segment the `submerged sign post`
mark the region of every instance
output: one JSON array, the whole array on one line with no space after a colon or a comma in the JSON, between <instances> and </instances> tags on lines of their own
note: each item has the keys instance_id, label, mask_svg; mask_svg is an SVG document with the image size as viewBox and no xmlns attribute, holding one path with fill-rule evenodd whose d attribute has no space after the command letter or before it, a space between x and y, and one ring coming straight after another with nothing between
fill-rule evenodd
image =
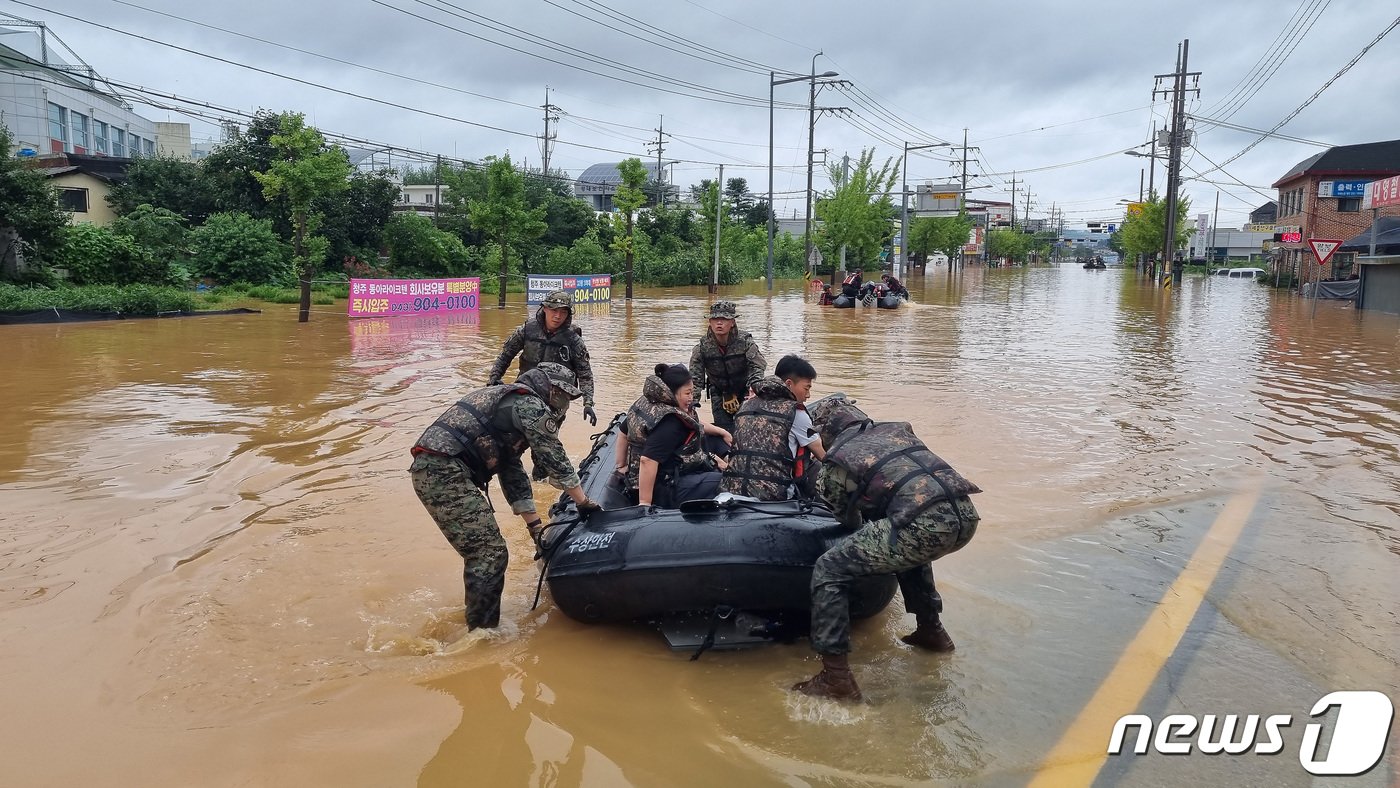
<instances>
[{"instance_id":1,"label":"submerged sign post","mask_svg":"<svg viewBox=\"0 0 1400 788\"><path fill-rule=\"evenodd\" d=\"M559 290L563 290L572 296L574 303L581 304L610 302L612 279L611 274L590 275L527 276L527 304L540 304L549 293Z\"/></svg>"},{"instance_id":2,"label":"submerged sign post","mask_svg":"<svg viewBox=\"0 0 1400 788\"><path fill-rule=\"evenodd\" d=\"M480 290L479 277L445 279L350 279L347 313L350 318L473 312L478 312Z\"/></svg>"}]
</instances>

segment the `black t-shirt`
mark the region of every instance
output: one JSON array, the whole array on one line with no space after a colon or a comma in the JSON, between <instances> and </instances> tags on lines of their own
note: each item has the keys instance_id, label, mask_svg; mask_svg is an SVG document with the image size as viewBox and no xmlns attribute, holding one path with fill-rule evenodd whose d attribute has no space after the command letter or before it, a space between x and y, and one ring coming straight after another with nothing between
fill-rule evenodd
<instances>
[{"instance_id":1,"label":"black t-shirt","mask_svg":"<svg viewBox=\"0 0 1400 788\"><path fill-rule=\"evenodd\" d=\"M641 452L642 456L653 460L662 465L674 460L675 456L685 443L690 433L690 429L677 417L672 414L663 418L650 432Z\"/></svg>"}]
</instances>

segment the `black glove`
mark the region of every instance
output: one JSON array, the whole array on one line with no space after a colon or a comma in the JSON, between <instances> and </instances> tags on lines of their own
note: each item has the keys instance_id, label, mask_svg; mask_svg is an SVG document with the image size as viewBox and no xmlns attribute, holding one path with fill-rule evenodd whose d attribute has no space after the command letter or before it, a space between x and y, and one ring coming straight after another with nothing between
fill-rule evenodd
<instances>
[{"instance_id":1,"label":"black glove","mask_svg":"<svg viewBox=\"0 0 1400 788\"><path fill-rule=\"evenodd\" d=\"M542 540L544 529L543 524L538 520L532 525L527 525L530 537L536 548L533 560L539 560L543 555L543 545Z\"/></svg>"},{"instance_id":2,"label":"black glove","mask_svg":"<svg viewBox=\"0 0 1400 788\"><path fill-rule=\"evenodd\" d=\"M586 498L584 502L576 504L576 509L581 516L588 516L594 513L603 511L602 506L590 498Z\"/></svg>"},{"instance_id":3,"label":"black glove","mask_svg":"<svg viewBox=\"0 0 1400 788\"><path fill-rule=\"evenodd\" d=\"M693 391L693 404L697 406L703 401L704 388L702 387L696 386Z\"/></svg>"},{"instance_id":4,"label":"black glove","mask_svg":"<svg viewBox=\"0 0 1400 788\"><path fill-rule=\"evenodd\" d=\"M596 426L597 422L597 416L592 404L585 404L582 411L583 417L589 421L591 425Z\"/></svg>"},{"instance_id":5,"label":"black glove","mask_svg":"<svg viewBox=\"0 0 1400 788\"><path fill-rule=\"evenodd\" d=\"M500 377L493 377L488 381L488 385L492 386L497 385L501 385L503 381Z\"/></svg>"}]
</instances>

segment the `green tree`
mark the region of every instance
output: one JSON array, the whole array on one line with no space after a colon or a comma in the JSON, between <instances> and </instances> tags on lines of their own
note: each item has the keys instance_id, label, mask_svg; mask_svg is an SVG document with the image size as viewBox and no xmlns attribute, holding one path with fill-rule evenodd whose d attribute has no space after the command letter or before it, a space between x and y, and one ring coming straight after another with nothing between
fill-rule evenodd
<instances>
[{"instance_id":1,"label":"green tree","mask_svg":"<svg viewBox=\"0 0 1400 788\"><path fill-rule=\"evenodd\" d=\"M631 300L633 296L633 286L636 244L634 236L634 224L637 212L646 202L645 188L647 181L647 173L639 159L634 157L625 160L617 165L622 180L613 198L614 209L613 222L619 233L615 233L613 249L624 256L626 273L626 299Z\"/></svg>"},{"instance_id":2,"label":"green tree","mask_svg":"<svg viewBox=\"0 0 1400 788\"><path fill-rule=\"evenodd\" d=\"M130 238L151 255L154 261L164 267L163 281L172 284L183 283L191 277L186 264L188 257L188 230L184 217L174 211L146 204L142 204L114 221L111 226L113 232Z\"/></svg>"},{"instance_id":3,"label":"green tree","mask_svg":"<svg viewBox=\"0 0 1400 788\"><path fill-rule=\"evenodd\" d=\"M717 181L707 181L709 188L699 196L701 208L699 212L702 258L711 262L711 270L713 274L713 262L715 258L715 232L717 219L720 226L721 248L721 257L724 257L724 240L733 239L734 233L725 231L732 223L730 207L723 199ZM710 283L710 277L706 277L705 283Z\"/></svg>"},{"instance_id":4,"label":"green tree","mask_svg":"<svg viewBox=\"0 0 1400 788\"><path fill-rule=\"evenodd\" d=\"M459 276L471 273L476 269L468 249L457 236L434 227L431 220L410 211L393 215L383 231L383 240L389 251L390 267L398 273L417 272L432 276Z\"/></svg>"},{"instance_id":5,"label":"green tree","mask_svg":"<svg viewBox=\"0 0 1400 788\"><path fill-rule=\"evenodd\" d=\"M230 141L217 147L200 165L211 193L215 208L221 212L241 211L255 218L268 218L277 223L279 231L290 231L290 222L285 210L285 203L270 201L255 173L267 172L277 156L270 139L281 130L282 115L268 110L259 110L249 122L247 128Z\"/></svg>"},{"instance_id":6,"label":"green tree","mask_svg":"<svg viewBox=\"0 0 1400 788\"><path fill-rule=\"evenodd\" d=\"M268 140L276 155L266 172L254 172L254 177L262 184L264 196L269 199L284 197L289 203L293 225L292 240L296 266L301 276L301 298L298 321L308 321L311 302L311 281L319 264L325 260L330 242L315 233L321 223L321 214L312 211L312 204L319 196L343 193L348 187L348 178L351 168L344 150L328 147L320 132L305 125L303 115L295 113L287 113L282 116L279 132Z\"/></svg>"},{"instance_id":7,"label":"green tree","mask_svg":"<svg viewBox=\"0 0 1400 788\"><path fill-rule=\"evenodd\" d=\"M126 172L124 179L112 187L107 199L108 204L119 216L130 214L144 204L179 214L191 225L198 225L217 210L215 192L211 180L206 177L200 164L165 156L135 158Z\"/></svg>"},{"instance_id":8,"label":"green tree","mask_svg":"<svg viewBox=\"0 0 1400 788\"><path fill-rule=\"evenodd\" d=\"M824 223L823 232L829 252L836 253L845 245L858 265L876 260L884 243L893 236L894 230L891 220L894 214L890 193L900 173L892 158L888 158L878 170L873 165L874 149L863 150L848 178L841 166L828 166L830 181L838 186L815 205L815 216Z\"/></svg>"},{"instance_id":9,"label":"green tree","mask_svg":"<svg viewBox=\"0 0 1400 788\"><path fill-rule=\"evenodd\" d=\"M750 193L746 178L735 177L727 180L724 189L724 195L730 221L734 223L744 222L755 205L755 197Z\"/></svg>"},{"instance_id":10,"label":"green tree","mask_svg":"<svg viewBox=\"0 0 1400 788\"><path fill-rule=\"evenodd\" d=\"M1129 255L1143 254L1149 259L1162 252L1167 213L1165 197L1159 197L1154 193L1145 203L1141 212L1128 217L1118 230L1119 242L1124 252ZM1190 204L1189 198L1183 196L1177 203L1176 237L1173 251L1184 248L1195 229L1188 226L1187 218Z\"/></svg>"},{"instance_id":11,"label":"green tree","mask_svg":"<svg viewBox=\"0 0 1400 788\"><path fill-rule=\"evenodd\" d=\"M324 215L321 232L328 241L327 264L334 265L351 256L372 261L378 256L384 230L399 199L400 187L389 178L391 171L382 170L374 173L357 172L350 176L344 192L319 197L313 207Z\"/></svg>"},{"instance_id":12,"label":"green tree","mask_svg":"<svg viewBox=\"0 0 1400 788\"><path fill-rule=\"evenodd\" d=\"M67 270L71 281L79 285L110 284L114 285L147 284L164 284L166 280L166 266L163 261L158 261L131 238L92 224L80 224L66 227L62 230L62 244L54 261Z\"/></svg>"},{"instance_id":13,"label":"green tree","mask_svg":"<svg viewBox=\"0 0 1400 788\"><path fill-rule=\"evenodd\" d=\"M287 249L279 239L269 219L255 219L242 211L212 214L204 224L190 231L188 238L192 266L198 274L212 278L221 283L246 282L257 284L291 285L296 275L287 259Z\"/></svg>"},{"instance_id":14,"label":"green tree","mask_svg":"<svg viewBox=\"0 0 1400 788\"><path fill-rule=\"evenodd\" d=\"M486 236L499 251L499 281L498 308L505 309L508 267L511 251L525 241L540 237L548 228L543 220L546 212L544 206L530 208L526 202L524 177L512 166L509 154L500 159L491 161L486 170L486 193L483 199L472 202L469 207L471 225Z\"/></svg>"},{"instance_id":15,"label":"green tree","mask_svg":"<svg viewBox=\"0 0 1400 788\"><path fill-rule=\"evenodd\" d=\"M1015 262L1024 262L1032 247L1032 237L1018 230L1009 228L995 228L987 236L988 255L994 258L1005 258Z\"/></svg>"},{"instance_id":16,"label":"green tree","mask_svg":"<svg viewBox=\"0 0 1400 788\"><path fill-rule=\"evenodd\" d=\"M954 260L968 241L975 222L964 212L955 217L926 217L914 219L910 225L909 250L925 257L934 253L940 253L946 256L950 261Z\"/></svg>"},{"instance_id":17,"label":"green tree","mask_svg":"<svg viewBox=\"0 0 1400 788\"><path fill-rule=\"evenodd\" d=\"M45 177L39 172L26 168L21 161L10 155L13 139L7 128L0 124L0 199L0 279L25 280L44 277L45 268L41 264L46 257L56 252L61 242L61 232L68 224L68 214L58 204L55 192ZM26 260L23 250L27 247L30 254L37 253L39 260Z\"/></svg>"}]
</instances>

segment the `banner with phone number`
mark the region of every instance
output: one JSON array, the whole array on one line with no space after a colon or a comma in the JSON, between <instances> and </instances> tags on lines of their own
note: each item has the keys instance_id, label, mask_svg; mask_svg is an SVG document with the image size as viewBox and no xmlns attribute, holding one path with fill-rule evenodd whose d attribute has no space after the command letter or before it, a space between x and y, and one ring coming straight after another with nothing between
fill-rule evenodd
<instances>
[{"instance_id":1,"label":"banner with phone number","mask_svg":"<svg viewBox=\"0 0 1400 788\"><path fill-rule=\"evenodd\" d=\"M610 274L595 275L527 276L527 304L539 304L551 292L558 290L569 292L576 304L610 302L612 278Z\"/></svg>"},{"instance_id":2,"label":"banner with phone number","mask_svg":"<svg viewBox=\"0 0 1400 788\"><path fill-rule=\"evenodd\" d=\"M477 312L479 308L480 282L478 277L465 278L396 280L392 279L351 279L346 313L350 318L471 312Z\"/></svg>"}]
</instances>

